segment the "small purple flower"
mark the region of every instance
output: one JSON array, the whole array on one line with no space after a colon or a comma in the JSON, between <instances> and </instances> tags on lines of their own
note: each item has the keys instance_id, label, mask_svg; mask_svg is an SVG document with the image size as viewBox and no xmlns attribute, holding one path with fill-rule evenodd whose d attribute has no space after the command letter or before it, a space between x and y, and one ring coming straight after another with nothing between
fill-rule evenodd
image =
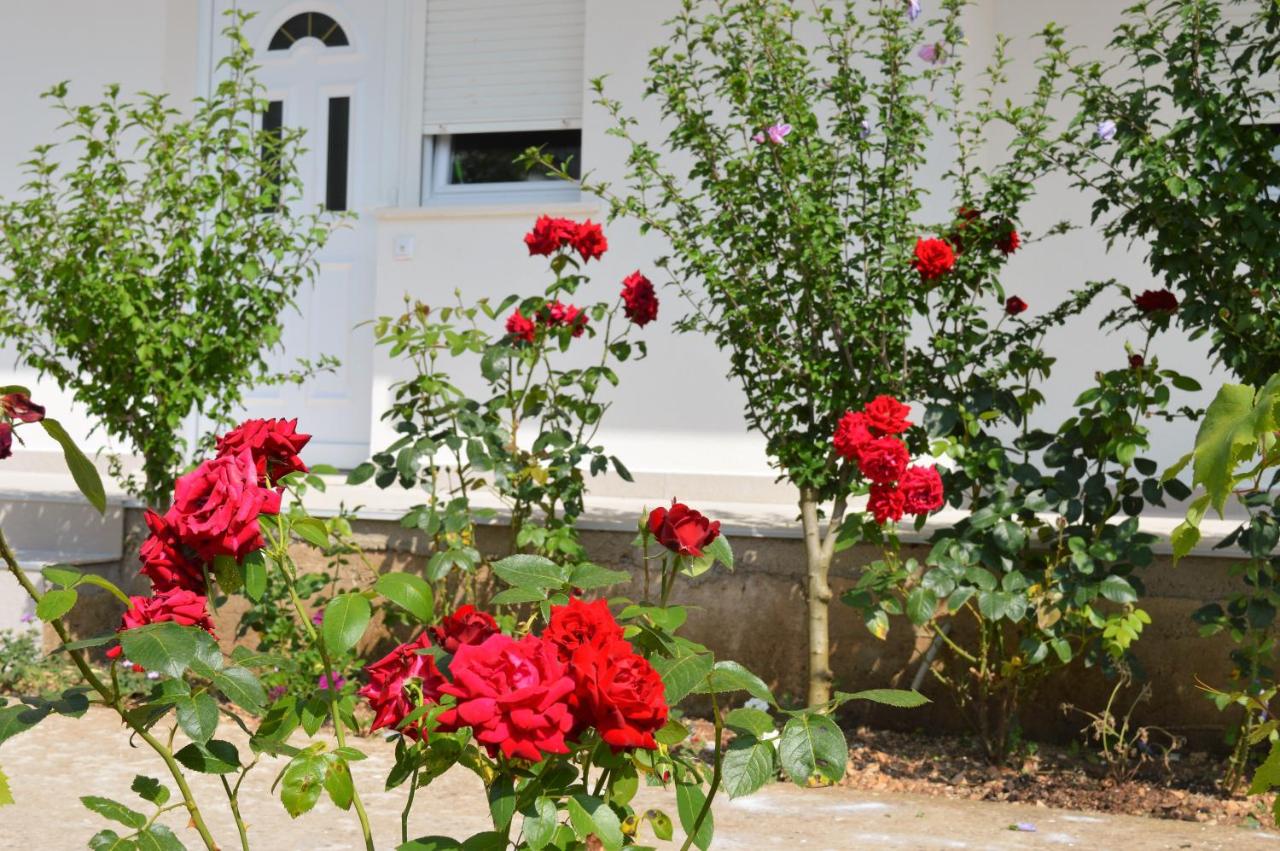
<instances>
[{"instance_id":1,"label":"small purple flower","mask_svg":"<svg viewBox=\"0 0 1280 851\"><path fill-rule=\"evenodd\" d=\"M872 130L872 126L868 119L863 119L860 124L860 139L867 139L871 134Z\"/></svg>"},{"instance_id":2,"label":"small purple flower","mask_svg":"<svg viewBox=\"0 0 1280 851\"><path fill-rule=\"evenodd\" d=\"M35 619L34 614L30 612L26 612L20 617L20 621L25 624L32 623Z\"/></svg>"},{"instance_id":3,"label":"small purple flower","mask_svg":"<svg viewBox=\"0 0 1280 851\"><path fill-rule=\"evenodd\" d=\"M318 627L322 626L324 614L324 609L320 608L313 612L311 616L311 620L314 625Z\"/></svg>"},{"instance_id":4,"label":"small purple flower","mask_svg":"<svg viewBox=\"0 0 1280 851\"><path fill-rule=\"evenodd\" d=\"M1098 123L1096 129L1096 136L1100 142L1108 142L1113 141L1117 133L1117 126L1115 122L1108 119Z\"/></svg>"},{"instance_id":5,"label":"small purple flower","mask_svg":"<svg viewBox=\"0 0 1280 851\"><path fill-rule=\"evenodd\" d=\"M785 145L785 137L792 132L792 125L780 121L769 127L766 132L771 143L777 145Z\"/></svg>"},{"instance_id":6,"label":"small purple flower","mask_svg":"<svg viewBox=\"0 0 1280 851\"><path fill-rule=\"evenodd\" d=\"M936 42L923 45L918 52L918 57L930 64L940 64L944 59L944 51L942 45Z\"/></svg>"},{"instance_id":7,"label":"small purple flower","mask_svg":"<svg viewBox=\"0 0 1280 851\"><path fill-rule=\"evenodd\" d=\"M287 694L287 686L283 685L279 685L271 688L268 692L268 697L271 702L275 702Z\"/></svg>"},{"instance_id":8,"label":"small purple flower","mask_svg":"<svg viewBox=\"0 0 1280 851\"><path fill-rule=\"evenodd\" d=\"M156 680L160 678L160 673L156 671L148 671L145 676L149 680Z\"/></svg>"},{"instance_id":9,"label":"small purple flower","mask_svg":"<svg viewBox=\"0 0 1280 851\"><path fill-rule=\"evenodd\" d=\"M1017 823L1010 826L1010 830L1022 832L1037 832L1037 827L1033 824L1025 822Z\"/></svg>"},{"instance_id":10,"label":"small purple flower","mask_svg":"<svg viewBox=\"0 0 1280 851\"><path fill-rule=\"evenodd\" d=\"M321 674L317 681L318 688L322 690L341 690L347 681L339 674L334 673L331 675Z\"/></svg>"},{"instance_id":11,"label":"small purple flower","mask_svg":"<svg viewBox=\"0 0 1280 851\"><path fill-rule=\"evenodd\" d=\"M908 0L907 16L910 21L914 22L920 17L922 10L920 0Z\"/></svg>"}]
</instances>

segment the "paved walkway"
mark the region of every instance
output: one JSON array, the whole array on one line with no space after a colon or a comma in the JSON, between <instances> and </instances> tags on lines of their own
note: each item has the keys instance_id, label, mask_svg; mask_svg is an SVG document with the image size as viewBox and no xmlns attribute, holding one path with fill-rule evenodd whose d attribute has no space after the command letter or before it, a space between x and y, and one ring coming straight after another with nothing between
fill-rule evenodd
<instances>
[{"instance_id":1,"label":"paved walkway","mask_svg":"<svg viewBox=\"0 0 1280 851\"><path fill-rule=\"evenodd\" d=\"M1074 813L1022 805L957 801L910 795L876 795L841 789L806 790L780 783L739 801L717 800L715 851L760 851L770 849L829 851L870 848L919 849L1011 849L1066 848L1117 849L1280 849L1280 833L1162 820ZM96 710L80 720L55 717L0 746L0 764L10 779L17 805L0 808L0 849L55 851L85 848L88 838L108 823L79 805L79 795L109 796L131 805L139 803L128 787L136 773L162 777L163 767L146 746L133 749L110 713ZM312 812L292 821L268 790L282 763L264 763L251 772L242 793L253 848L269 851L322 851L361 847L354 816L335 809L325 800ZM410 835L444 834L461 837L487 829L487 808L478 779L464 770L454 770L421 792L410 823ZM393 849L398 842L403 790L381 791L392 757L391 748L377 738L357 743L371 758L353 765L356 781L366 801L380 849ZM192 786L224 851L238 848L234 826L222 813L222 791L216 778L195 774ZM660 790L641 788L641 805L664 808L674 817L674 797ZM199 839L176 812L166 819L190 850L199 848ZM244 756L243 735L228 725L218 736L237 742ZM1035 832L1015 832L1008 828L1017 822L1035 826Z\"/></svg>"}]
</instances>

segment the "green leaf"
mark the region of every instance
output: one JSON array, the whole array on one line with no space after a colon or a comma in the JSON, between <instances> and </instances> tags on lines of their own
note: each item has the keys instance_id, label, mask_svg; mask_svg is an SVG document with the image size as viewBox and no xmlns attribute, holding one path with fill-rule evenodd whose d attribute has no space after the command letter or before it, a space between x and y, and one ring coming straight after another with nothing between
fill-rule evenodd
<instances>
[{"instance_id":1,"label":"green leaf","mask_svg":"<svg viewBox=\"0 0 1280 851\"><path fill-rule=\"evenodd\" d=\"M730 743L723 756L722 769L724 788L732 799L751 794L773 780L775 772L774 746L751 735L739 735ZM772 722L769 726L772 732Z\"/></svg>"},{"instance_id":2,"label":"green leaf","mask_svg":"<svg viewBox=\"0 0 1280 851\"><path fill-rule=\"evenodd\" d=\"M585 590L599 588L629 582L631 578L631 574L625 571L611 570L589 562L584 562L574 566L569 579L567 583L576 588Z\"/></svg>"},{"instance_id":3,"label":"green leaf","mask_svg":"<svg viewBox=\"0 0 1280 851\"><path fill-rule=\"evenodd\" d=\"M1126 579L1120 576L1114 575L1105 578L1100 584L1099 589L1102 596L1113 602L1122 604L1136 602L1138 596Z\"/></svg>"},{"instance_id":4,"label":"green leaf","mask_svg":"<svg viewBox=\"0 0 1280 851\"><path fill-rule=\"evenodd\" d=\"M547 599L547 592L522 588L507 588L490 598L490 602L495 605L513 605L537 602Z\"/></svg>"},{"instance_id":5,"label":"green leaf","mask_svg":"<svg viewBox=\"0 0 1280 851\"><path fill-rule=\"evenodd\" d=\"M711 844L714 833L714 813L708 810L705 818L695 834L693 830L706 798L702 790L698 785L687 783L677 783L675 787L678 817L682 828L687 836L693 836L694 845L703 851L707 851Z\"/></svg>"},{"instance_id":6,"label":"green leaf","mask_svg":"<svg viewBox=\"0 0 1280 851\"><path fill-rule=\"evenodd\" d=\"M1221 516L1235 481L1235 470L1242 453L1252 449L1257 440L1254 389L1246 385L1224 384L1206 410L1196 436L1193 469L1193 484L1204 484L1212 505Z\"/></svg>"},{"instance_id":7,"label":"green leaf","mask_svg":"<svg viewBox=\"0 0 1280 851\"><path fill-rule=\"evenodd\" d=\"M202 642L214 643L212 639L203 629L192 626L184 626L171 622L149 624L122 632L118 635L126 657L146 669L173 677L180 677L196 658Z\"/></svg>"},{"instance_id":8,"label":"green leaf","mask_svg":"<svg viewBox=\"0 0 1280 851\"><path fill-rule=\"evenodd\" d=\"M616 814L602 798L577 793L567 800L567 806L570 822L578 837L584 839L590 835L596 836L607 851L618 851L622 846L624 841L620 822Z\"/></svg>"},{"instance_id":9,"label":"green leaf","mask_svg":"<svg viewBox=\"0 0 1280 851\"><path fill-rule=\"evenodd\" d=\"M256 551L246 556L241 566L243 574L245 594L254 602L259 602L265 593L267 582L267 570L265 560L261 551Z\"/></svg>"},{"instance_id":10,"label":"green leaf","mask_svg":"<svg viewBox=\"0 0 1280 851\"><path fill-rule=\"evenodd\" d=\"M74 589L56 589L45 592L41 597L36 608L36 614L43 622L50 622L67 614L74 606L77 601L78 595Z\"/></svg>"},{"instance_id":11,"label":"green leaf","mask_svg":"<svg viewBox=\"0 0 1280 851\"><path fill-rule=\"evenodd\" d=\"M674 835L674 826L669 816L664 811L652 809L646 811L643 815L644 819L649 822L656 838L665 842L671 841Z\"/></svg>"},{"instance_id":12,"label":"green leaf","mask_svg":"<svg viewBox=\"0 0 1280 851\"><path fill-rule=\"evenodd\" d=\"M690 731L674 719L669 719L664 726L654 733L655 739L660 743L669 746L677 744L688 738Z\"/></svg>"},{"instance_id":13,"label":"green leaf","mask_svg":"<svg viewBox=\"0 0 1280 851\"><path fill-rule=\"evenodd\" d=\"M112 594L127 607L131 605L131 599L113 583L104 577L91 573L86 573L81 578L81 583L93 585L101 588Z\"/></svg>"},{"instance_id":14,"label":"green leaf","mask_svg":"<svg viewBox=\"0 0 1280 851\"><path fill-rule=\"evenodd\" d=\"M239 565L233 557L220 555L213 560L213 573L222 591L228 594L236 593L243 586L243 578Z\"/></svg>"},{"instance_id":15,"label":"green leaf","mask_svg":"<svg viewBox=\"0 0 1280 851\"><path fill-rule=\"evenodd\" d=\"M727 693L745 691L754 697L772 704L776 703L768 686L756 675L737 662L731 661L717 661L707 676L693 691L698 694Z\"/></svg>"},{"instance_id":16,"label":"green leaf","mask_svg":"<svg viewBox=\"0 0 1280 851\"><path fill-rule=\"evenodd\" d=\"M373 477L377 470L376 466L369 462L363 462L354 468L349 474L347 479L347 483L353 485L359 485Z\"/></svg>"},{"instance_id":17,"label":"green leaf","mask_svg":"<svg viewBox=\"0 0 1280 851\"><path fill-rule=\"evenodd\" d=\"M1254 774L1249 791L1249 795L1260 795L1268 792L1280 786L1280 743L1273 743L1266 759L1259 765Z\"/></svg>"},{"instance_id":18,"label":"green leaf","mask_svg":"<svg viewBox=\"0 0 1280 851\"><path fill-rule=\"evenodd\" d=\"M808 713L792 716L784 728L779 745L779 756L783 770L793 782L801 786L807 786L812 779L818 778L828 783L836 783L844 776L848 755L847 743L840 728L829 717Z\"/></svg>"},{"instance_id":19,"label":"green leaf","mask_svg":"<svg viewBox=\"0 0 1280 851\"><path fill-rule=\"evenodd\" d=\"M21 704L0 707L0 743L32 728L49 715L50 710L46 708L36 708Z\"/></svg>"},{"instance_id":20,"label":"green leaf","mask_svg":"<svg viewBox=\"0 0 1280 851\"><path fill-rule=\"evenodd\" d=\"M491 817L496 831L505 831L510 824L515 813L516 797L511 778L499 776L488 788L487 795Z\"/></svg>"},{"instance_id":21,"label":"green leaf","mask_svg":"<svg viewBox=\"0 0 1280 851\"><path fill-rule=\"evenodd\" d=\"M7 775L0 769L0 807L11 805L15 803L12 793Z\"/></svg>"},{"instance_id":22,"label":"green leaf","mask_svg":"<svg viewBox=\"0 0 1280 851\"><path fill-rule=\"evenodd\" d=\"M78 488L88 501L101 513L105 513L106 497L102 480L96 468L76 445L64 428L57 420L47 417L40 421L46 433L61 446L67 466Z\"/></svg>"},{"instance_id":23,"label":"green leaf","mask_svg":"<svg viewBox=\"0 0 1280 851\"><path fill-rule=\"evenodd\" d=\"M906 613L910 621L917 626L922 625L932 619L937 605L937 598L933 591L924 587L916 587L908 595L906 601Z\"/></svg>"},{"instance_id":24,"label":"green leaf","mask_svg":"<svg viewBox=\"0 0 1280 851\"><path fill-rule=\"evenodd\" d=\"M293 521L291 528L294 534L316 547L323 549L327 548L330 544L328 531L323 521L313 517L303 517Z\"/></svg>"},{"instance_id":25,"label":"green leaf","mask_svg":"<svg viewBox=\"0 0 1280 851\"><path fill-rule=\"evenodd\" d=\"M324 785L327 768L326 761L322 756L305 752L294 758L286 768L282 776L281 800L290 816L294 818L312 809L318 800Z\"/></svg>"},{"instance_id":26,"label":"green leaf","mask_svg":"<svg viewBox=\"0 0 1280 851\"><path fill-rule=\"evenodd\" d=\"M493 572L512 586L525 589L536 590L559 588L567 583L569 576L569 569L541 556L526 554L517 554L505 558L492 565Z\"/></svg>"},{"instance_id":27,"label":"green leaf","mask_svg":"<svg viewBox=\"0 0 1280 851\"><path fill-rule=\"evenodd\" d=\"M431 623L434 617L433 596L430 586L426 581L414 574L399 572L381 574L375 584L375 591L416 617L420 623L427 624Z\"/></svg>"},{"instance_id":28,"label":"green leaf","mask_svg":"<svg viewBox=\"0 0 1280 851\"><path fill-rule=\"evenodd\" d=\"M746 733L759 738L775 731L775 725L773 719L768 713L758 709L746 707L742 707L733 710L726 714L724 719L726 726L737 731Z\"/></svg>"},{"instance_id":29,"label":"green leaf","mask_svg":"<svg viewBox=\"0 0 1280 851\"><path fill-rule=\"evenodd\" d=\"M347 652L361 639L371 618L371 607L368 599L362 595L350 592L337 596L325 606L322 624L322 631L325 643L330 653L337 655Z\"/></svg>"},{"instance_id":30,"label":"green leaf","mask_svg":"<svg viewBox=\"0 0 1280 851\"><path fill-rule=\"evenodd\" d=\"M210 740L206 744L190 743L173 755L181 764L194 771L211 774L229 774L237 772L241 765L236 748L232 743L220 740Z\"/></svg>"},{"instance_id":31,"label":"green leaf","mask_svg":"<svg viewBox=\"0 0 1280 851\"><path fill-rule=\"evenodd\" d=\"M325 755L327 764L324 783L324 787L334 805L343 810L349 810L353 804L354 796L354 783L350 768L346 761L332 753Z\"/></svg>"},{"instance_id":32,"label":"green leaf","mask_svg":"<svg viewBox=\"0 0 1280 851\"><path fill-rule=\"evenodd\" d=\"M87 846L93 851L135 851L138 847L132 840L121 838L117 832L109 829L103 829L90 838Z\"/></svg>"},{"instance_id":33,"label":"green leaf","mask_svg":"<svg viewBox=\"0 0 1280 851\"><path fill-rule=\"evenodd\" d=\"M138 851L186 851L185 847L169 828L162 824L156 823L140 832L135 840Z\"/></svg>"},{"instance_id":34,"label":"green leaf","mask_svg":"<svg viewBox=\"0 0 1280 851\"><path fill-rule=\"evenodd\" d=\"M408 841L396 847L396 851L459 851L463 847L461 843L449 837L439 836L428 836Z\"/></svg>"},{"instance_id":35,"label":"green leaf","mask_svg":"<svg viewBox=\"0 0 1280 851\"><path fill-rule=\"evenodd\" d=\"M141 775L136 775L130 788L143 799L158 806L163 806L168 800L170 796L169 790L157 779Z\"/></svg>"},{"instance_id":36,"label":"green leaf","mask_svg":"<svg viewBox=\"0 0 1280 851\"><path fill-rule=\"evenodd\" d=\"M79 799L85 807L101 816L135 830L145 826L148 820L145 816L118 802L104 797L94 796L84 796Z\"/></svg>"},{"instance_id":37,"label":"green leaf","mask_svg":"<svg viewBox=\"0 0 1280 851\"><path fill-rule=\"evenodd\" d=\"M725 536L722 534L716 537L710 544L703 548L704 555L711 556L731 571L734 569L734 558L732 548L729 542Z\"/></svg>"},{"instance_id":38,"label":"green leaf","mask_svg":"<svg viewBox=\"0 0 1280 851\"><path fill-rule=\"evenodd\" d=\"M83 572L69 565L60 564L46 566L41 568L41 574L45 579L54 584L68 588L75 587L83 578Z\"/></svg>"},{"instance_id":39,"label":"green leaf","mask_svg":"<svg viewBox=\"0 0 1280 851\"><path fill-rule=\"evenodd\" d=\"M685 655L673 658L656 658L652 660L653 667L657 670L663 680L666 702L672 706L676 704L703 682L714 666L714 659L710 654L689 652Z\"/></svg>"},{"instance_id":40,"label":"green leaf","mask_svg":"<svg viewBox=\"0 0 1280 851\"><path fill-rule=\"evenodd\" d=\"M912 690L884 689L871 689L853 693L841 692L836 692L835 696L838 701L842 703L855 700L862 700L874 702L898 708L915 708L927 704L931 701L919 692Z\"/></svg>"},{"instance_id":41,"label":"green leaf","mask_svg":"<svg viewBox=\"0 0 1280 851\"><path fill-rule=\"evenodd\" d=\"M175 703L176 717L180 726L193 741L202 744L207 743L216 730L219 714L217 701L205 691L191 696L182 696Z\"/></svg>"},{"instance_id":42,"label":"green leaf","mask_svg":"<svg viewBox=\"0 0 1280 851\"><path fill-rule=\"evenodd\" d=\"M522 833L526 844L531 851L538 851L550 843L554 836L557 825L557 809L554 801L547 797L538 797L533 803L530 809L524 811L524 817L522 821Z\"/></svg>"}]
</instances>

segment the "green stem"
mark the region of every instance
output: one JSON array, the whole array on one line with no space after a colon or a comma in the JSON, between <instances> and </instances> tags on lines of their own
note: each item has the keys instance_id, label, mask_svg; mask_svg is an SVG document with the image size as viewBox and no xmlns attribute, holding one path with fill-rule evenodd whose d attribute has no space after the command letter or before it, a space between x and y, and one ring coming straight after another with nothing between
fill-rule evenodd
<instances>
[{"instance_id":1,"label":"green stem","mask_svg":"<svg viewBox=\"0 0 1280 851\"><path fill-rule=\"evenodd\" d=\"M414 801L416 791L419 768L415 767L411 774L407 800L401 814L401 828L402 844L408 842L408 820Z\"/></svg>"},{"instance_id":2,"label":"green stem","mask_svg":"<svg viewBox=\"0 0 1280 851\"><path fill-rule=\"evenodd\" d=\"M247 828L241 816L238 805L238 791L233 790L225 775L220 775L219 777L226 793L230 809L235 821L243 851L249 851L250 847L247 832Z\"/></svg>"},{"instance_id":3,"label":"green stem","mask_svg":"<svg viewBox=\"0 0 1280 851\"><path fill-rule=\"evenodd\" d=\"M178 787L192 823L209 851L218 851L219 847L210 833L180 767L173 756L172 751L150 733L148 729L134 719L124 710L118 691L112 692L92 670L87 663L81 650L69 650L68 654L84 679L101 697L104 704L112 707L131 730L161 757ZM42 595L32 584L18 565L16 557L1 529L0 531L0 554L11 573L31 599L38 603ZM70 643L70 637L60 617L49 622L65 646Z\"/></svg>"},{"instance_id":4,"label":"green stem","mask_svg":"<svg viewBox=\"0 0 1280 851\"><path fill-rule=\"evenodd\" d=\"M679 851L688 851L710 812L712 803L721 783L723 756L722 751L723 721L715 694L710 695L712 705L715 735L714 746L714 763L712 779L704 802L692 827Z\"/></svg>"}]
</instances>

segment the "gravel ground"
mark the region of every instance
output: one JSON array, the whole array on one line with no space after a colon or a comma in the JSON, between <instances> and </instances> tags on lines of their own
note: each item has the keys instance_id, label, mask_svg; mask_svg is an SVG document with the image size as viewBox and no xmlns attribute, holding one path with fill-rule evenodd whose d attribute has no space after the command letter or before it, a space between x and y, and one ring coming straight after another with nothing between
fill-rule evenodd
<instances>
[{"instance_id":1,"label":"gravel ground","mask_svg":"<svg viewBox=\"0 0 1280 851\"><path fill-rule=\"evenodd\" d=\"M802 848L829 851L870 847L913 849L1022 849L1076 847L1100 849L1280 849L1280 834L1236 827L1057 810L1042 806L957 800L903 793L871 793L848 788L804 790L779 783L739 802L719 799L715 808L717 851ZM138 801L127 788L136 773L160 777L164 769L147 748L133 748L111 713L96 709L80 719L50 718L34 730L8 740L0 750L0 764L9 777L17 804L0 809L0 849L85 849L88 838L108 823L79 805L77 795L103 795L129 803ZM251 772L241 795L253 847L273 851L319 851L360 848L355 817L323 802L311 813L292 821L268 790L279 766L267 764ZM487 809L478 779L466 771L454 770L420 793L410 824L410 835L445 834L462 837L487 828ZM402 790L380 791L392 758L391 748L375 737L358 743L370 758L354 765L355 780L363 793L380 849L393 849L398 842ZM215 836L227 851L238 847L232 822L222 816L220 783L213 777L194 775L193 786ZM639 805L675 811L673 796L659 789L641 789ZM190 849L199 848L199 839L176 812L165 819ZM218 735L242 745L244 736L230 725ZM1035 831L1013 831L1009 826L1021 823Z\"/></svg>"}]
</instances>

